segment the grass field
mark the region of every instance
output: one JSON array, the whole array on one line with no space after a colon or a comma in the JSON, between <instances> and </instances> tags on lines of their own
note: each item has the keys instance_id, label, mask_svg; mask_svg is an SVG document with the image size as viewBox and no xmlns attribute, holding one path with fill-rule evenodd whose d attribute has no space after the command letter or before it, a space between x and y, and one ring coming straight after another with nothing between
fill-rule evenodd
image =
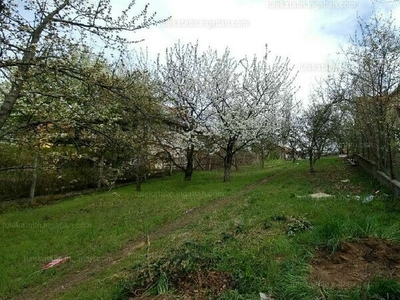
<instances>
[{"instance_id":1,"label":"grass field","mask_svg":"<svg viewBox=\"0 0 400 300\"><path fill-rule=\"evenodd\" d=\"M257 166L245 167L233 172L232 183L222 183L222 172L196 172L192 182L184 182L181 174L146 182L141 193L136 192L134 186L127 186L103 193L95 193L33 208L8 208L0 214L0 299L124 299L135 296L139 299L260 299L260 291L272 299L381 299L400 299L399 278L397 272L375 274L351 286L329 286L311 274L318 251L328 251L332 256L340 251L346 243L372 237L396 242L400 242L400 204L385 193L376 183L357 169L336 158L323 158L317 165L317 174L309 175L307 162L269 161L263 170ZM69 256L70 260L63 265L42 271L42 266L55 258ZM313 199L306 195L322 191L335 196L329 198ZM365 201L366 197L379 190L371 202Z\"/></svg>"}]
</instances>

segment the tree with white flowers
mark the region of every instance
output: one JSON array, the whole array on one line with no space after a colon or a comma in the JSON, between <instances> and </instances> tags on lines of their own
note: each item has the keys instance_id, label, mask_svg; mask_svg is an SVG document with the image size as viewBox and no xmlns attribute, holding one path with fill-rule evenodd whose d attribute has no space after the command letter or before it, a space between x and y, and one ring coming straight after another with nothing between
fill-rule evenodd
<instances>
[{"instance_id":1,"label":"tree with white flowers","mask_svg":"<svg viewBox=\"0 0 400 300\"><path fill-rule=\"evenodd\" d=\"M29 82L30 93L18 100L8 121L11 131L4 138L24 149L30 149L33 156L41 156L41 168L49 173L58 171L54 177L62 177L63 165L82 164L98 171L85 179L92 184L97 179L97 187L112 186L116 180L123 178L136 178L137 188L140 189L141 178L145 177L149 161L152 139L149 123L156 124L160 108L149 74L139 71L134 67L128 68L128 64L120 65L113 65L104 60L100 60L94 53L86 55L77 54L74 58L90 77L90 81L82 81L63 74L54 75L51 71L34 75ZM115 91L100 87L99 83L106 86L120 87L120 91Z\"/></svg>"},{"instance_id":2,"label":"tree with white flowers","mask_svg":"<svg viewBox=\"0 0 400 300\"><path fill-rule=\"evenodd\" d=\"M138 42L134 40L129 40L121 34L125 32L132 32L161 23L155 19L155 13L148 13L148 4L142 9L135 12L136 8L135 1L131 1L124 10L116 14L109 0L90 1L70 0L46 0L42 1L24 0L10 0L1 4L0 17L0 72L2 80L0 91L0 137L4 132L4 126L18 100L31 94L28 84L33 77L43 73L52 73L55 78L61 74L82 81L89 81L92 77L71 57L77 53L80 53L95 43L98 57L113 56L117 57L124 54L128 44ZM90 82L104 88L118 90L118 88L94 81Z\"/></svg>"},{"instance_id":3,"label":"tree with white flowers","mask_svg":"<svg viewBox=\"0 0 400 300\"><path fill-rule=\"evenodd\" d=\"M193 173L195 156L198 151L203 148L205 131L204 124L208 117L210 104L204 97L204 91L201 85L202 71L203 66L201 54L199 55L198 44L190 44L182 45L178 43L172 47L167 49L165 54L165 58L159 57L157 61L157 81L159 84L160 91L163 96L165 109L165 123L172 129L169 132L163 131L161 135L157 135L157 139L167 154L170 161L178 168L184 171L184 177L185 181L190 181ZM185 157L184 161L178 159Z\"/></svg>"},{"instance_id":4,"label":"tree with white flowers","mask_svg":"<svg viewBox=\"0 0 400 300\"><path fill-rule=\"evenodd\" d=\"M295 90L292 85L295 75L288 59L284 60L278 57L270 64L269 59L270 54L267 48L265 56L260 60L256 57L249 61L247 57L239 61L232 57L228 49L220 57L216 51L209 50L204 56L204 70L205 74L203 87L213 109L212 117L208 118L207 127L215 143L223 150L224 168L224 181L230 181L230 172L234 156L238 151L248 148L258 141L273 136L279 129L280 112L288 104Z\"/></svg>"}]
</instances>

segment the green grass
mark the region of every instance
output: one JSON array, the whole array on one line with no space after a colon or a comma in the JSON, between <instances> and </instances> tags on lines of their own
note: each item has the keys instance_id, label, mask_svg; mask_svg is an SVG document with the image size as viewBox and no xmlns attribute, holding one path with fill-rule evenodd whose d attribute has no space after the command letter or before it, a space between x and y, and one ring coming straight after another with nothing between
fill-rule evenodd
<instances>
[{"instance_id":1,"label":"green grass","mask_svg":"<svg viewBox=\"0 0 400 300\"><path fill-rule=\"evenodd\" d=\"M400 207L397 201L381 196L365 204L353 196L364 198L379 187L375 181L347 166L336 158L324 158L317 164L317 174L309 175L307 161L295 163L280 161L269 161L263 171L257 166L245 167L233 172L232 183L222 183L222 172L196 172L191 182L184 182L181 174L144 183L141 193L136 192L134 186L127 186L103 193L95 193L35 208L9 209L0 215L0 298L21 297L71 299L102 299L121 298L132 286L143 268L153 267L155 273L160 265L171 257L181 257L189 245L196 245L185 259L193 264L185 269L169 266L156 280L152 292L174 293L172 282L176 272L187 272L200 267L202 259L211 263L212 268L231 273L236 280L235 290L226 292L220 299L259 299L259 292L272 294L281 299L314 299L319 296L318 288L307 281L308 265L315 247L326 247L332 252L337 251L344 239L373 236L400 240ZM398 285L390 282L377 281L362 289L381 295L385 287L398 292ZM44 271L40 268L52 258L70 256L71 260L63 266ZM315 200L304 196L319 191L334 194L334 198ZM123 249L145 240L148 234L151 244L129 251ZM361 291L332 291L329 295L359 295ZM351 183L341 184L340 179L349 179ZM66 288L55 291L64 282ZM75 277L85 279L74 283ZM292 236L287 235L288 230L295 232ZM108 261L105 267L98 267Z\"/></svg>"},{"instance_id":2,"label":"green grass","mask_svg":"<svg viewBox=\"0 0 400 300\"><path fill-rule=\"evenodd\" d=\"M0 215L0 225L2 229L0 235L0 275L0 296L13 296L26 287L37 286L88 266L95 264L108 254L119 250L131 240L146 234L168 222L182 215L187 211L208 202L237 192L246 185L265 177L265 172L258 170L253 173L254 177L248 178L246 168L242 172L238 172L232 183L226 184L221 181L222 174L218 172L204 172L195 174L192 182L182 182L182 174L175 174L173 177L150 181L144 184L142 192L137 193L134 187L129 186L103 193L96 193L72 199L47 206L12 211L8 211ZM42 272L38 272L44 264L55 258L64 256L71 256L71 263L64 268Z\"/></svg>"}]
</instances>

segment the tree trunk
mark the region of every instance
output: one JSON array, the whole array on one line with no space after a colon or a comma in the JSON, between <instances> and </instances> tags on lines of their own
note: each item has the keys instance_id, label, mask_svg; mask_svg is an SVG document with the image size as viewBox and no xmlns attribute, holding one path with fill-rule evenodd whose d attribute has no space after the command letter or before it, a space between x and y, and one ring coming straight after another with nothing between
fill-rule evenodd
<instances>
[{"instance_id":1,"label":"tree trunk","mask_svg":"<svg viewBox=\"0 0 400 300\"><path fill-rule=\"evenodd\" d=\"M141 191L141 182L142 182L140 174L137 172L135 175L135 181L136 191L139 192Z\"/></svg>"},{"instance_id":2,"label":"tree trunk","mask_svg":"<svg viewBox=\"0 0 400 300\"><path fill-rule=\"evenodd\" d=\"M187 155L186 153L187 162L186 167L184 172L185 174L184 181L191 181L193 172L194 154L194 145L191 145L191 146L187 148Z\"/></svg>"},{"instance_id":3,"label":"tree trunk","mask_svg":"<svg viewBox=\"0 0 400 300\"><path fill-rule=\"evenodd\" d=\"M261 168L264 169L265 167L265 151L263 146L261 149Z\"/></svg>"},{"instance_id":4,"label":"tree trunk","mask_svg":"<svg viewBox=\"0 0 400 300\"><path fill-rule=\"evenodd\" d=\"M376 146L375 148L376 154L376 164L379 172L380 171L382 170L382 165L380 153L380 140L378 135Z\"/></svg>"},{"instance_id":5,"label":"tree trunk","mask_svg":"<svg viewBox=\"0 0 400 300\"><path fill-rule=\"evenodd\" d=\"M223 181L226 182L230 182L231 169L232 161L232 157L229 155L227 155L224 159L224 176Z\"/></svg>"},{"instance_id":6,"label":"tree trunk","mask_svg":"<svg viewBox=\"0 0 400 300\"><path fill-rule=\"evenodd\" d=\"M33 171L32 177L32 181L30 189L30 200L32 204L35 194L36 187L37 181L37 173L38 161L38 157L36 156L34 160Z\"/></svg>"},{"instance_id":7,"label":"tree trunk","mask_svg":"<svg viewBox=\"0 0 400 300\"><path fill-rule=\"evenodd\" d=\"M101 155L100 161L98 166L99 168L99 175L97 185L97 189L100 189L102 185L103 178L104 166L104 155Z\"/></svg>"},{"instance_id":8,"label":"tree trunk","mask_svg":"<svg viewBox=\"0 0 400 300\"><path fill-rule=\"evenodd\" d=\"M142 173L142 169L141 165L142 163L140 155L138 155L136 162L136 164L135 169L136 167L135 174L135 179L136 191L139 192L141 191Z\"/></svg>"},{"instance_id":9,"label":"tree trunk","mask_svg":"<svg viewBox=\"0 0 400 300\"><path fill-rule=\"evenodd\" d=\"M390 132L389 125L387 125L387 130L386 128L387 134L387 143L388 147L389 163L390 175L391 179L395 179L396 176L395 175L393 163L392 147L391 142L392 139L391 138Z\"/></svg>"},{"instance_id":10,"label":"tree trunk","mask_svg":"<svg viewBox=\"0 0 400 300\"><path fill-rule=\"evenodd\" d=\"M309 153L310 172L312 174L316 173L315 172L315 162L314 158L313 153L311 150Z\"/></svg>"},{"instance_id":11,"label":"tree trunk","mask_svg":"<svg viewBox=\"0 0 400 300\"><path fill-rule=\"evenodd\" d=\"M230 182L231 168L233 160L234 152L233 152L235 141L234 139L230 139L227 146L225 158L224 156L224 176L223 181L226 182Z\"/></svg>"},{"instance_id":12,"label":"tree trunk","mask_svg":"<svg viewBox=\"0 0 400 300\"><path fill-rule=\"evenodd\" d=\"M0 129L3 127L6 121L10 115L13 108L18 98L20 97L23 85L21 81L17 81L16 83L13 83L10 92L6 95L5 96L4 100L0 108Z\"/></svg>"}]
</instances>

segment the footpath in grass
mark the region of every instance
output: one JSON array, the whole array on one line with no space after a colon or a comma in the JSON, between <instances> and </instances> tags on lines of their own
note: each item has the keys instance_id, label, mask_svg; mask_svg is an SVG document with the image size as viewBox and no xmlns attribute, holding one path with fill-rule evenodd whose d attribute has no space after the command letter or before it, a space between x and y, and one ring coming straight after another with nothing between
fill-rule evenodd
<instances>
[{"instance_id":1,"label":"footpath in grass","mask_svg":"<svg viewBox=\"0 0 400 300\"><path fill-rule=\"evenodd\" d=\"M1 232L0 295L5 298L28 299L128 299L260 299L260 293L268 299L378 299L389 295L391 300L400 298L399 276L396 271L400 262L397 244L400 238L400 205L368 177L338 158L325 158L318 163L315 176L308 173L307 162L271 162L264 171L257 167L245 168L235 172L231 183L221 183L221 172L202 172L197 174L191 183L183 182L180 174L169 178L147 182L140 194L134 192L134 187L126 187L105 193L92 194L47 206L6 212L0 215ZM41 271L41 267L52 258L71 256L70 260L59 267ZM358 279L346 285L340 280L344 272L358 274ZM307 195L325 192L335 197L313 199ZM369 274L361 274L359 269L351 269L350 265L362 265ZM386 267L373 267L383 263Z\"/></svg>"}]
</instances>

